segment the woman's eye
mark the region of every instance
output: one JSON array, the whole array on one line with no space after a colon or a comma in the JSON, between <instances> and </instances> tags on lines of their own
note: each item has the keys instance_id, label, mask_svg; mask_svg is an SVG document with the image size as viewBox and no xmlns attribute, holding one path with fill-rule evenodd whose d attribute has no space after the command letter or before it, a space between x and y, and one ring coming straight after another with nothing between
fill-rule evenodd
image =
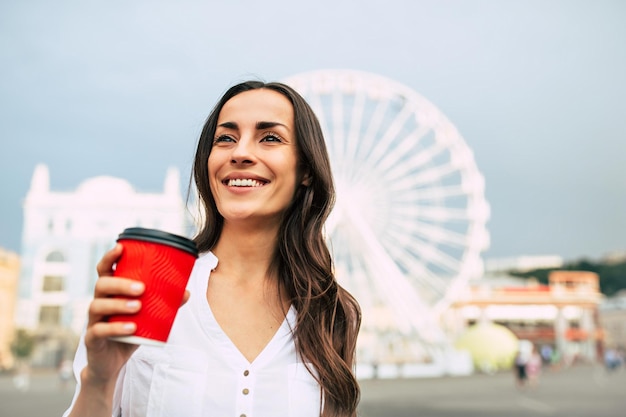
<instances>
[{"instance_id":1,"label":"woman's eye","mask_svg":"<svg viewBox=\"0 0 626 417\"><path fill-rule=\"evenodd\" d=\"M215 144L223 143L227 143L234 142L234 139L231 137L227 135L223 135L216 137L213 142Z\"/></svg>"},{"instance_id":2,"label":"woman's eye","mask_svg":"<svg viewBox=\"0 0 626 417\"><path fill-rule=\"evenodd\" d=\"M279 136L275 134L266 134L262 139L261 141L264 142L282 142L282 138Z\"/></svg>"}]
</instances>

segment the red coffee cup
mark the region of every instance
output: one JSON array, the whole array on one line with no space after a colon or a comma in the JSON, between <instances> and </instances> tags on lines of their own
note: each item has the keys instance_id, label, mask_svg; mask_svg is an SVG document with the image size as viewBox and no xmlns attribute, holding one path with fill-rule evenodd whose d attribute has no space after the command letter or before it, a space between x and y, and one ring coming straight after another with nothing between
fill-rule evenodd
<instances>
[{"instance_id":1,"label":"red coffee cup","mask_svg":"<svg viewBox=\"0 0 626 417\"><path fill-rule=\"evenodd\" d=\"M198 254L198 249L193 241L184 237L158 230L134 227L125 229L116 240L123 245L123 252L116 265L114 276L124 277L141 281L145 284L145 292L137 298L141 301L141 308L138 313L131 315L115 315L109 317L108 322L135 322L137 327L135 334L131 336L113 337L114 340L128 343L161 346L167 341L171 328L182 301L187 283Z\"/></svg>"}]
</instances>

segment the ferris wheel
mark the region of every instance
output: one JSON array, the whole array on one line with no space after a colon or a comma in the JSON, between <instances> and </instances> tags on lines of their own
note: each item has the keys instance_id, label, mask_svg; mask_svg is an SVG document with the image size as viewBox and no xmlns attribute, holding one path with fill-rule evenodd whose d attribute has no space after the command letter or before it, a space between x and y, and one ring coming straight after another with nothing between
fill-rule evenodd
<instances>
[{"instance_id":1,"label":"ferris wheel","mask_svg":"<svg viewBox=\"0 0 626 417\"><path fill-rule=\"evenodd\" d=\"M381 331L392 326L402 333L415 335L427 343L437 343L443 336L437 322L437 317L468 279L482 272L481 252L488 247L489 237L486 227L490 209L484 197L484 179L477 167L471 150L452 123L431 103L406 86L378 75L350 70L320 70L296 75L283 80L306 98L318 117L325 135L336 185L337 201L325 227L338 279L357 297L364 311L363 330Z\"/></svg>"}]
</instances>

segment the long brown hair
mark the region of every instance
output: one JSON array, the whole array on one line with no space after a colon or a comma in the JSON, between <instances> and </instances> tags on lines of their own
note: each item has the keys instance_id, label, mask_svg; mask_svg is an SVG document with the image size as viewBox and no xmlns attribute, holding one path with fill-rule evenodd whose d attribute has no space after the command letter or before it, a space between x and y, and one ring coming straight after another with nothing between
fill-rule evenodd
<instances>
[{"instance_id":1,"label":"long brown hair","mask_svg":"<svg viewBox=\"0 0 626 417\"><path fill-rule=\"evenodd\" d=\"M308 104L294 89L282 83L265 83L258 81L248 81L231 87L220 99L207 119L199 139L192 173L202 205L204 222L195 239L200 251L210 251L218 241L223 225L223 218L219 213L209 186L208 162L220 111L228 100L240 93L256 89L269 89L284 95L293 104L296 141L300 173L307 173L311 180L296 190L294 197L284 216L279 230L277 246L272 259L271 269L280 279L279 291L285 291L297 313L297 323L293 330L298 354L314 367L310 371L322 387L324 408L321 417L355 417L360 394L359 386L354 373L356 341L361 321L361 313L357 301L338 284L333 272L333 265L331 256L323 236L323 226L334 204L335 192L329 159L322 131L317 118Z\"/></svg>"}]
</instances>

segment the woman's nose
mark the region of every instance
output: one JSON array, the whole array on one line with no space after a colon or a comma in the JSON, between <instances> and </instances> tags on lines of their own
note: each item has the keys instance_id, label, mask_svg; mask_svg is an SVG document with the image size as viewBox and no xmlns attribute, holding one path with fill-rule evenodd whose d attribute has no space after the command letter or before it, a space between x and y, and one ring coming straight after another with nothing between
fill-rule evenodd
<instances>
[{"instance_id":1,"label":"woman's nose","mask_svg":"<svg viewBox=\"0 0 626 417\"><path fill-rule=\"evenodd\" d=\"M254 141L250 139L244 138L242 137L237 143L232 152L231 157L231 163L236 164L249 164L255 162L254 151Z\"/></svg>"}]
</instances>

